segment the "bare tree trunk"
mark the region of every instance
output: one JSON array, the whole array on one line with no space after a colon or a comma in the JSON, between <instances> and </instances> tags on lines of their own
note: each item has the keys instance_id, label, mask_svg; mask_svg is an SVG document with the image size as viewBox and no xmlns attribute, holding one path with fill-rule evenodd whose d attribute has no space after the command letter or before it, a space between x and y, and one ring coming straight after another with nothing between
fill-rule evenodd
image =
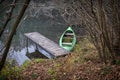
<instances>
[{"instance_id":1,"label":"bare tree trunk","mask_svg":"<svg viewBox=\"0 0 120 80\"><path fill-rule=\"evenodd\" d=\"M3 34L4 30L6 27L11 18L13 10L15 6L16 0L13 0L12 5L9 10L8 10L6 14L7 14L7 18L3 26L0 31L0 38L2 34Z\"/></svg>"},{"instance_id":2,"label":"bare tree trunk","mask_svg":"<svg viewBox=\"0 0 120 80\"><path fill-rule=\"evenodd\" d=\"M112 20L113 18L113 27L115 31L116 39L116 41L114 45L114 49L117 55L120 51L120 20L119 15L120 17L119 10L119 1L117 0L111 0L112 12L114 13L112 14L113 16Z\"/></svg>"},{"instance_id":3,"label":"bare tree trunk","mask_svg":"<svg viewBox=\"0 0 120 80\"><path fill-rule=\"evenodd\" d=\"M1 71L5 63L8 52L12 41L14 35L19 24L21 20L23 15L24 15L25 11L29 4L30 0L25 0L24 4L28 4L26 5L24 5L21 10L18 16L16 21L15 22L10 33L10 35L7 42L6 43L7 45L3 53L2 59L0 63L0 71Z\"/></svg>"},{"instance_id":4,"label":"bare tree trunk","mask_svg":"<svg viewBox=\"0 0 120 80\"><path fill-rule=\"evenodd\" d=\"M60 8L61 7L61 4L65 4L63 6L62 9L64 9L63 7L67 8L65 5L70 5L68 6L72 8L69 9L75 12L73 14L77 16L74 20L74 21L73 23L72 19L70 20L68 21L72 23L73 25L75 21L76 22L78 22L79 25L82 20L86 26L87 27L85 27L87 31L91 38L91 40L94 44L98 52L99 56L102 61L102 62L107 63L112 62L114 64L116 60L116 57L114 49L114 44L116 44L119 53L120 51L120 23L119 6L120 8L119 0L111 0L112 4L111 5L107 4L109 3L109 1L101 0L72 0L68 1L65 3L58 0L54 0L56 1L60 4ZM69 19L64 16L66 14L67 14L66 10L61 14L65 14L63 16L66 21ZM72 14L71 16L69 12L68 17L74 16ZM73 4L68 4L71 3ZM112 5L112 9L111 8ZM112 12L110 11L112 10Z\"/></svg>"},{"instance_id":5,"label":"bare tree trunk","mask_svg":"<svg viewBox=\"0 0 120 80\"><path fill-rule=\"evenodd\" d=\"M101 29L102 35L101 39L102 37L102 42L101 43L102 45L103 57L105 64L106 62L109 58L111 62L114 62L115 60L115 56L114 52L112 48L111 40L109 34L111 33L108 33L108 29L107 22L105 16L105 11L104 13L102 2L103 4L102 0L98 0L98 4L99 18L99 24Z\"/></svg>"}]
</instances>

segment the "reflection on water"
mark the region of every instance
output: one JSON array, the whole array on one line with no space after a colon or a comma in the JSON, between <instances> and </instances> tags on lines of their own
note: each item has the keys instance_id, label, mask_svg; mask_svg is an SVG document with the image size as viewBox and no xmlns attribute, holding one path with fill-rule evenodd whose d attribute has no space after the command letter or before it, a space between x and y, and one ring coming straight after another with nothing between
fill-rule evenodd
<instances>
[{"instance_id":1,"label":"reflection on water","mask_svg":"<svg viewBox=\"0 0 120 80\"><path fill-rule=\"evenodd\" d=\"M14 52L10 54L12 54L12 58L16 60L20 66L25 60L31 60L26 56L27 50L27 48L24 48L20 51L12 51ZM31 53L35 51L34 45L33 47L32 45L29 47L28 48L29 53Z\"/></svg>"},{"instance_id":2,"label":"reflection on water","mask_svg":"<svg viewBox=\"0 0 120 80\"><path fill-rule=\"evenodd\" d=\"M26 58L27 47L26 49L26 45L27 41L26 43L26 37L25 39L24 33L32 32L36 31L42 34L48 38L56 42L57 44L59 40L59 38L62 33L66 28L66 26L60 25L56 23L58 22L54 22L54 25L52 25L50 24L51 20L50 22L51 19L48 19L44 21L44 23L41 22L44 20L40 20L32 18L31 19L30 18L26 19L24 22L23 20L19 28L18 29L18 30L15 36L14 36L12 47L14 47L14 54L13 58L17 60L17 62L21 65L25 60L29 60L27 56ZM30 53L35 51L35 47L33 46L31 42L29 42L29 48L28 48ZM49 54L46 53L45 55L49 57L50 58L51 58Z\"/></svg>"},{"instance_id":3,"label":"reflection on water","mask_svg":"<svg viewBox=\"0 0 120 80\"><path fill-rule=\"evenodd\" d=\"M45 36L46 37L58 43L59 39L61 35L67 28L68 27L66 23L61 16L61 15L58 8L54 5L53 0L31 0L30 4L25 13L17 29L16 33L13 38L11 48L9 52L10 53L9 56L15 59L19 64L20 65L26 60L30 60L26 55L27 50L26 45L26 39L24 35L25 33L32 32L38 32ZM11 27L12 27L15 20L17 14L15 13L19 13L21 6L24 6L22 5L16 5L17 7L16 9L16 6L13 15L14 19L12 18L10 22L8 24L6 30L8 32L10 32ZM34 52L35 50L35 45L34 45L30 42L29 42L28 46L29 53ZM4 20L5 16L6 10L2 10L1 14L0 12L0 16L1 20L3 18ZM1 45L3 45L5 38L1 39L0 40L0 49L2 48ZM80 30L80 32L86 32L82 29L78 29L78 27L76 27L76 30ZM3 2L9 1L5 4L10 4L12 0L7 0ZM2 7L6 7L6 5L0 5L0 10ZM46 53L45 55L51 58L52 56ZM17 0L21 2L22 4L24 0ZM0 24L1 27L3 25L1 24ZM1 43L2 40L2 44ZM0 54L1 56L1 52Z\"/></svg>"},{"instance_id":4,"label":"reflection on water","mask_svg":"<svg viewBox=\"0 0 120 80\"><path fill-rule=\"evenodd\" d=\"M10 47L14 48L8 52L12 55L12 59L13 58L21 65L25 60L29 60L29 59L26 55L27 50L26 45L26 40L24 34L30 32L38 32L42 34L46 37L58 43L59 39L60 36L67 27L65 21L64 21L56 7L55 7L51 1L51 0L45 3L37 3L37 2L33 0L30 4L31 4L28 8L20 23L16 33L14 36L12 43L12 46ZM31 44L33 43L29 43L28 48L30 53L35 51L35 49L34 45ZM12 25L14 21L12 23L12 20L9 24L10 27L8 28L10 31L10 28ZM50 58L51 58L50 55L46 54ZM20 9L16 9L16 11L18 10ZM35 16L31 16L31 14L33 15ZM40 7L41 6L43 7Z\"/></svg>"}]
</instances>

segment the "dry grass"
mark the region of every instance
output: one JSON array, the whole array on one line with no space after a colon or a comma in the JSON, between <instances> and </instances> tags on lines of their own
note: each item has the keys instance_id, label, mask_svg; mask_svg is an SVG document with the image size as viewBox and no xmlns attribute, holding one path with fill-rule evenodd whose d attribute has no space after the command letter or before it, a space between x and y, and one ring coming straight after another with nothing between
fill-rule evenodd
<instances>
[{"instance_id":1,"label":"dry grass","mask_svg":"<svg viewBox=\"0 0 120 80\"><path fill-rule=\"evenodd\" d=\"M72 53L64 57L62 57L55 59L34 59L29 63L25 64L28 65L22 72L23 73L19 75L23 78L18 79L17 77L17 80L120 80L120 66L118 65L112 65L108 64L106 65L100 62L98 57L97 52L95 48L87 39L83 39L83 41L79 42L76 46Z\"/></svg>"}]
</instances>

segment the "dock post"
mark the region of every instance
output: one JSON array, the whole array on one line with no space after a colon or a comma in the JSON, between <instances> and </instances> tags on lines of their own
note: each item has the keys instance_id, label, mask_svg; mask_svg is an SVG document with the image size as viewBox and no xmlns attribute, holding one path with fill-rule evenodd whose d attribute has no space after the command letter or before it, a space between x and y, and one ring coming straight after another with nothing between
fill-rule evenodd
<instances>
[{"instance_id":1,"label":"dock post","mask_svg":"<svg viewBox=\"0 0 120 80\"><path fill-rule=\"evenodd\" d=\"M27 53L29 53L28 48L28 41L29 41L27 37L26 42Z\"/></svg>"},{"instance_id":2,"label":"dock post","mask_svg":"<svg viewBox=\"0 0 120 80\"><path fill-rule=\"evenodd\" d=\"M34 51L38 51L38 48L37 44L35 44L36 48L36 50Z\"/></svg>"}]
</instances>

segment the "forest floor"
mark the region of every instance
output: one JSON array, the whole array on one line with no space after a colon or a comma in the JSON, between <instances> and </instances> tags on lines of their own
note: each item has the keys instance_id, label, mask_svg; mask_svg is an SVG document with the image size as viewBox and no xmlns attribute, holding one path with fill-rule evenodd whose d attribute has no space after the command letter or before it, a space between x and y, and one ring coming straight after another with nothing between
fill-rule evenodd
<instances>
[{"instance_id":1,"label":"forest floor","mask_svg":"<svg viewBox=\"0 0 120 80\"><path fill-rule=\"evenodd\" d=\"M79 43L75 48L73 52L68 55L64 57L62 57L55 59L34 59L30 62L28 67L24 70L23 69L22 75L23 73L22 77L26 80L120 80L120 61L119 62L115 65L105 64L100 61L98 57L97 52L92 44L88 43L87 44L81 43ZM119 59L120 60L120 57Z\"/></svg>"},{"instance_id":2,"label":"forest floor","mask_svg":"<svg viewBox=\"0 0 120 80\"><path fill-rule=\"evenodd\" d=\"M23 76L22 76L24 80L120 80L120 66L116 65L111 65L107 64L109 65L102 64L98 62L97 63L94 59L94 61L89 61L91 60L82 63L74 60L71 60L71 58L68 58L72 56L73 55L69 55L69 57L68 56L65 58L60 58L57 60L46 60L36 61L32 61L28 68L26 68L23 72Z\"/></svg>"},{"instance_id":3,"label":"forest floor","mask_svg":"<svg viewBox=\"0 0 120 80\"><path fill-rule=\"evenodd\" d=\"M15 67L11 69L9 70L11 71L6 71L10 73L6 75L10 77L8 77L7 80L120 80L120 57L115 65L105 64L101 62L99 58L96 50L93 45L86 40L85 40L81 42L80 42L76 45L74 51L64 57L60 57L55 59L32 59L31 61L27 61L23 64L24 65L19 67ZM7 67L6 69L3 70L7 70ZM3 71L4 72L5 74L5 71Z\"/></svg>"}]
</instances>

